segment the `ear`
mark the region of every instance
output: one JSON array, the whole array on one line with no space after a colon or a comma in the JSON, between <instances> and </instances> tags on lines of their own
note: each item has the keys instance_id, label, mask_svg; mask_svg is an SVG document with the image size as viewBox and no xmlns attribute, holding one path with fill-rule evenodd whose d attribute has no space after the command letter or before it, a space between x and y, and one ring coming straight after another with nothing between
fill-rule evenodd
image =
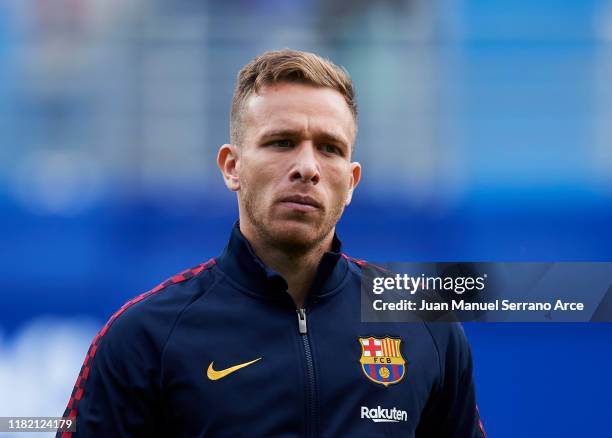
<instances>
[{"instance_id":1,"label":"ear","mask_svg":"<svg viewBox=\"0 0 612 438\"><path fill-rule=\"evenodd\" d=\"M352 199L353 192L356 187L360 181L361 177L361 167L360 163L356 162L350 163L351 169L351 185L347 195L347 198L345 202L345 206L349 205Z\"/></svg>"},{"instance_id":2,"label":"ear","mask_svg":"<svg viewBox=\"0 0 612 438\"><path fill-rule=\"evenodd\" d=\"M226 187L231 191L238 191L240 188L240 184L238 174L238 152L236 146L229 144L225 144L220 147L217 157L217 164L223 176Z\"/></svg>"}]
</instances>

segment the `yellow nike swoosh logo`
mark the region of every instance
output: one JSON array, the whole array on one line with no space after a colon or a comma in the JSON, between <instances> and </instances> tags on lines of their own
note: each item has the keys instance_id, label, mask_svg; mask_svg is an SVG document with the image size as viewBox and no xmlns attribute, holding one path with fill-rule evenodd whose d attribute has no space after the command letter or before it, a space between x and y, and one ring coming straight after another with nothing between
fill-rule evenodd
<instances>
[{"instance_id":1,"label":"yellow nike swoosh logo","mask_svg":"<svg viewBox=\"0 0 612 438\"><path fill-rule=\"evenodd\" d=\"M240 369L248 366L262 359L261 357L254 360L227 368L223 370L218 371L213 369L214 360L210 364L207 370L207 377L211 380L218 380L225 377L230 374Z\"/></svg>"}]
</instances>

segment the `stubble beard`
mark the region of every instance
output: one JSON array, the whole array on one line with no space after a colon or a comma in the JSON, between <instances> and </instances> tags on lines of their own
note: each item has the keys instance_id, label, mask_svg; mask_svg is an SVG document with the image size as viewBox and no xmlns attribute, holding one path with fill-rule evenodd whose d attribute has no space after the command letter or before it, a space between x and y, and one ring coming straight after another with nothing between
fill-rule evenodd
<instances>
[{"instance_id":1,"label":"stubble beard","mask_svg":"<svg viewBox=\"0 0 612 438\"><path fill-rule=\"evenodd\" d=\"M246 216L251 223L255 232L261 240L268 246L276 248L291 257L298 257L316 249L332 231L340 218L344 209L343 205L339 203L334 206L328 215L327 210L323 209L321 222L313 223L310 232L302 232L298 233L293 230L284 230L274 229L272 224L266 220L266 211L257 210L256 199L250 195L248 188L243 186L241 195L242 203Z\"/></svg>"}]
</instances>

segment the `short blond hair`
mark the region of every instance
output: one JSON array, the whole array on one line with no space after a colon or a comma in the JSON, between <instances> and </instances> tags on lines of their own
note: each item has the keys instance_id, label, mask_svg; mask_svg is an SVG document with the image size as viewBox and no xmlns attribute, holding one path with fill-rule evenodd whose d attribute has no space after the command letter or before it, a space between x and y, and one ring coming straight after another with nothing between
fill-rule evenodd
<instances>
[{"instance_id":1,"label":"short blond hair","mask_svg":"<svg viewBox=\"0 0 612 438\"><path fill-rule=\"evenodd\" d=\"M347 71L343 68L322 57L312 53L287 49L275 51L268 51L255 58L241 69L238 75L237 82L233 97L230 118L230 133L231 143L240 146L242 130L242 115L245 103L252 94L257 93L263 86L284 82L308 84L314 86L330 88L339 92L344 98L353 116L355 123L357 127L357 106L352 81Z\"/></svg>"}]
</instances>

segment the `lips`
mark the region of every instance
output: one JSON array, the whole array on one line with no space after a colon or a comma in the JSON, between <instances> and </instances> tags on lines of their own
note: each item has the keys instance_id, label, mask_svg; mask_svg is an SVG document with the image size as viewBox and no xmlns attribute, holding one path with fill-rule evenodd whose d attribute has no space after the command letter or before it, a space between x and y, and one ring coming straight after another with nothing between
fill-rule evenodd
<instances>
[{"instance_id":1,"label":"lips","mask_svg":"<svg viewBox=\"0 0 612 438\"><path fill-rule=\"evenodd\" d=\"M305 195L291 195L293 196L288 196L281 199L280 202L290 207L292 206L299 209L304 209L311 210L318 209L322 208L322 204L315 199L309 196Z\"/></svg>"}]
</instances>

